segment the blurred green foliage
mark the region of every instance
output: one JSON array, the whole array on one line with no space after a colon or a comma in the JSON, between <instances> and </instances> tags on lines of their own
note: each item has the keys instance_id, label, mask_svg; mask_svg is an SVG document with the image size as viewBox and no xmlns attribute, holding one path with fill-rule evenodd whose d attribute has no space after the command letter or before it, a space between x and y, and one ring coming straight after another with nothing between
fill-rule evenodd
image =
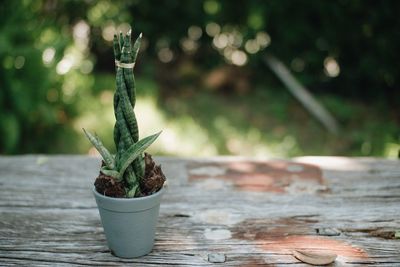
<instances>
[{"instance_id":1,"label":"blurred green foliage","mask_svg":"<svg viewBox=\"0 0 400 267\"><path fill-rule=\"evenodd\" d=\"M127 30L133 24L134 36L144 32L143 48L139 57L136 72L140 77L138 94L148 106L142 108L148 113L149 107L154 108L154 127L172 129L173 134L166 133L165 141L185 138L185 129L198 134L193 141L187 140L187 152L159 147L159 153L185 155L204 148L199 154L232 154L290 156L305 154L373 155L382 156L393 155L398 148L400 116L400 70L397 66L400 59L397 49L400 45L400 22L397 18L400 2L347 0L333 1L283 1L173 0L123 1L83 1L25 0L21 1L6 1L0 8L0 153L86 153L89 147L82 137L80 126L89 124L112 143L111 136L113 120L111 109L114 86L111 38L115 32ZM343 129L340 136L331 136L298 104L263 63L263 53L270 53L282 60L302 83L307 86L338 119ZM108 126L98 130L99 121Z\"/></svg>"},{"instance_id":2,"label":"blurred green foliage","mask_svg":"<svg viewBox=\"0 0 400 267\"><path fill-rule=\"evenodd\" d=\"M45 66L42 61L42 53L46 45L51 45L59 52L53 55L55 62L59 59L68 39L62 39L59 30L52 25L51 16L41 20L39 14L46 15L42 7L41 1L27 2L20 4L16 1L6 1L1 5L0 24L0 61L1 65L0 96L0 152L8 153L46 151L57 139L61 131L60 127L70 115L74 115L73 108L61 102L60 87L63 81L62 77L57 75L53 68Z\"/></svg>"}]
</instances>

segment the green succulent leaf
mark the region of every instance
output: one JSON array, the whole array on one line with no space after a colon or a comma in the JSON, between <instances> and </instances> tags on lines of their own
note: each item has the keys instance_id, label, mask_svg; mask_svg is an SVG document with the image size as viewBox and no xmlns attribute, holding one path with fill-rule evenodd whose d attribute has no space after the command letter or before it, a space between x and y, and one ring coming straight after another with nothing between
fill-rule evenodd
<instances>
[{"instance_id":1,"label":"green succulent leaf","mask_svg":"<svg viewBox=\"0 0 400 267\"><path fill-rule=\"evenodd\" d=\"M134 195L136 195L139 188L139 184L136 185L128 191L127 192L126 196L128 197L126 198L132 198L136 196Z\"/></svg>"},{"instance_id":2,"label":"green succulent leaf","mask_svg":"<svg viewBox=\"0 0 400 267\"><path fill-rule=\"evenodd\" d=\"M107 150L98 137L83 129L83 130L85 134L89 140L98 151L102 157L106 165L110 170L114 170L116 166L115 167L115 162L114 158L111 153Z\"/></svg>"},{"instance_id":3,"label":"green succulent leaf","mask_svg":"<svg viewBox=\"0 0 400 267\"><path fill-rule=\"evenodd\" d=\"M133 62L136 62L137 56L140 49L141 42L142 36L142 32L136 40L133 46L132 50Z\"/></svg>"},{"instance_id":4,"label":"green succulent leaf","mask_svg":"<svg viewBox=\"0 0 400 267\"><path fill-rule=\"evenodd\" d=\"M120 32L119 35L119 40L120 50L122 50L122 48L124 45L124 37L122 32Z\"/></svg>"},{"instance_id":5,"label":"green succulent leaf","mask_svg":"<svg viewBox=\"0 0 400 267\"><path fill-rule=\"evenodd\" d=\"M120 177L122 177L127 167L139 156L154 142L161 133L161 131L156 134L147 137L142 139L128 148L121 157L120 160L118 168L119 173Z\"/></svg>"},{"instance_id":6,"label":"green succulent leaf","mask_svg":"<svg viewBox=\"0 0 400 267\"><path fill-rule=\"evenodd\" d=\"M105 166L104 166L101 168L101 172L105 175L110 176L118 180L120 179L119 174L119 172L115 170L111 170L109 169Z\"/></svg>"},{"instance_id":7,"label":"green succulent leaf","mask_svg":"<svg viewBox=\"0 0 400 267\"><path fill-rule=\"evenodd\" d=\"M116 60L120 60L119 59L121 55L121 51L120 44L118 38L116 34L114 34L113 43L113 44L114 53Z\"/></svg>"}]
</instances>

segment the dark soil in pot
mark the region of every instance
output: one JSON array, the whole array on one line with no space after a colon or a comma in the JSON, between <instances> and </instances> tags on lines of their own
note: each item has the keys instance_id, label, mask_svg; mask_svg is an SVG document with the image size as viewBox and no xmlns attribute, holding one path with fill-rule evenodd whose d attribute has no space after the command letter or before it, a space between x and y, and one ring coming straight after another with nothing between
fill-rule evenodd
<instances>
[{"instance_id":1,"label":"dark soil in pot","mask_svg":"<svg viewBox=\"0 0 400 267\"><path fill-rule=\"evenodd\" d=\"M153 194L161 189L166 179L161 169L161 165L156 165L150 154L145 153L145 173L144 177L140 181L140 188L141 196L145 196ZM124 186L123 182L120 182L115 179L100 172L94 183L96 191L103 195L111 197L120 198L125 198L126 192L125 194ZM104 161L102 164L104 165Z\"/></svg>"}]
</instances>

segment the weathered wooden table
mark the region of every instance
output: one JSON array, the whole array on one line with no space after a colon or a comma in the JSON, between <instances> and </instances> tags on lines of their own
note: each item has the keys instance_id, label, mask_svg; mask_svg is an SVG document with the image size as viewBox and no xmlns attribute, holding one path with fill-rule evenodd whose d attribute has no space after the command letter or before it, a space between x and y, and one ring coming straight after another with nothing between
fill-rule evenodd
<instances>
[{"instance_id":1,"label":"weathered wooden table","mask_svg":"<svg viewBox=\"0 0 400 267\"><path fill-rule=\"evenodd\" d=\"M159 158L168 179L168 187L161 206L155 245L153 252L141 258L129 260L116 258L109 253L91 188L98 171L99 159L82 156L18 156L0 158L0 265L34 266L93 265L109 266L122 265L151 266L156 265L167 266L261 266L266 265L281 266L285 265L306 266L291 255L294 250L334 253L338 256L333 266L351 266L365 264L387 266L400 266L400 161L360 158L306 157L286 161L278 160L260 161L242 158L185 159L177 158Z\"/></svg>"}]
</instances>

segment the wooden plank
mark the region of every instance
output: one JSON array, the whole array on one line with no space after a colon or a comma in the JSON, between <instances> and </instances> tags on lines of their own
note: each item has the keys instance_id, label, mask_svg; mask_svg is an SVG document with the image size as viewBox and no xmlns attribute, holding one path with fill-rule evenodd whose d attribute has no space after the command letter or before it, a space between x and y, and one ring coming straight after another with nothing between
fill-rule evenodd
<instances>
[{"instance_id":1,"label":"wooden plank","mask_svg":"<svg viewBox=\"0 0 400 267\"><path fill-rule=\"evenodd\" d=\"M224 254L223 266L284 266L288 265L307 266L294 258L291 253L294 249L327 251L339 254L335 266L370 264L378 264L382 266L400 266L400 240L390 238L390 233L400 228L400 167L398 161L371 159L358 159L323 157L308 157L295 159L291 161L264 161L242 158L185 159L159 158L168 179L168 189L162 203L156 237L156 244L152 253L139 259L125 260L113 257L108 250L95 203L90 190L99 167L99 159L82 156L19 156L15 157L0 157L0 266L47 266L92 265L113 266L132 263L142 266L171 265L176 266L213 266L219 264L208 261L216 254ZM316 229L333 229L339 233L333 236L319 235ZM260 187L251 184L255 179Z\"/></svg>"}]
</instances>

